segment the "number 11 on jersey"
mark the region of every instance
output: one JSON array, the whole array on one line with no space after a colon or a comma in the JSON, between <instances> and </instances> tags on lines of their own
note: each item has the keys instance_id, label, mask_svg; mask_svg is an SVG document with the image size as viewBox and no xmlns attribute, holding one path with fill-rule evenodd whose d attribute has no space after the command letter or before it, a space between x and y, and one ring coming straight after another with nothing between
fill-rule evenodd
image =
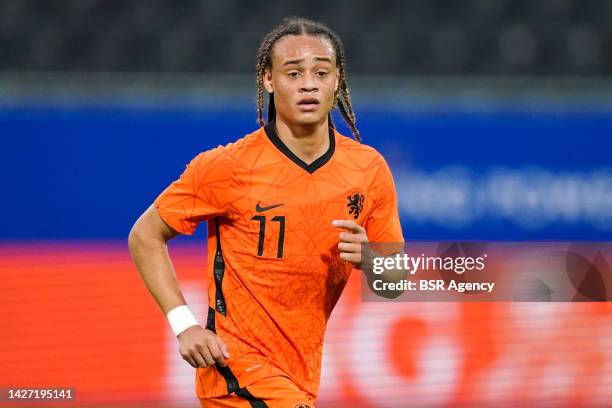
<instances>
[{"instance_id":1,"label":"number 11 on jersey","mask_svg":"<svg viewBox=\"0 0 612 408\"><path fill-rule=\"evenodd\" d=\"M252 217L253 220L257 220L260 224L259 233L257 256L263 256L264 248L265 237L266 223L266 216L262 215L257 215ZM279 215L272 217L271 219L272 222L278 222L280 227L279 234L278 244L277 249L277 258L283 258L283 250L285 227L285 216Z\"/></svg>"}]
</instances>

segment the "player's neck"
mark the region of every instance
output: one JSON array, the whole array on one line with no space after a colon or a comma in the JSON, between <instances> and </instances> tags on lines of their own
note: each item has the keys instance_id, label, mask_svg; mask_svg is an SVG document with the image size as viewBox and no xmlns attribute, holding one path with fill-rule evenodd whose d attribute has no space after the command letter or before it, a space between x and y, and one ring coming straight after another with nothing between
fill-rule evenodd
<instances>
[{"instance_id":1,"label":"player's neck","mask_svg":"<svg viewBox=\"0 0 612 408\"><path fill-rule=\"evenodd\" d=\"M309 126L295 125L287 123L277 117L275 121L276 131L279 138L287 147L290 151L307 164L311 163L326 153L329 148L329 124L326 117L323 122Z\"/></svg>"}]
</instances>

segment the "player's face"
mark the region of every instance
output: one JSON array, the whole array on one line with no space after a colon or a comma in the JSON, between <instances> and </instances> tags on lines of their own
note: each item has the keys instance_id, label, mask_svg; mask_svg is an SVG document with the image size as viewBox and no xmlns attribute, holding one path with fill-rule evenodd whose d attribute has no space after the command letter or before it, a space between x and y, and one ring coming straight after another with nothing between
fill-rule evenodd
<instances>
[{"instance_id":1,"label":"player's face","mask_svg":"<svg viewBox=\"0 0 612 408\"><path fill-rule=\"evenodd\" d=\"M274 46L272 52L272 70L264 75L264 84L268 92L274 93L276 113L283 121L305 126L318 124L326 120L328 114L333 106L335 92L338 87L339 74L334 49L330 41L325 38L306 35L291 35L281 38Z\"/></svg>"}]
</instances>

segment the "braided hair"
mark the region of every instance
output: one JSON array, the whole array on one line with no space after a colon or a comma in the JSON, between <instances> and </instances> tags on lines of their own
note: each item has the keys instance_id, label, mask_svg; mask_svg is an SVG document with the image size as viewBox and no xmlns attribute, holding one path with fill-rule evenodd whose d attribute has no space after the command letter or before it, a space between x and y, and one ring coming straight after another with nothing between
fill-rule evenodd
<instances>
[{"instance_id":1,"label":"braided hair","mask_svg":"<svg viewBox=\"0 0 612 408\"><path fill-rule=\"evenodd\" d=\"M264 79L265 71L272 69L272 49L278 40L289 35L306 35L327 38L333 46L336 57L336 63L339 70L339 81L338 90L334 96L334 106L337 106L356 140L361 142L361 136L355 125L356 121L346 77L345 57L343 45L339 37L324 24L303 18L292 17L284 19L282 23L266 35L259 49L256 68L257 82L257 98L258 122L261 127L265 125L263 118L264 90ZM273 121L276 116L274 101L274 95L270 93L267 114L267 122ZM331 112L328 117L330 125L333 126Z\"/></svg>"}]
</instances>

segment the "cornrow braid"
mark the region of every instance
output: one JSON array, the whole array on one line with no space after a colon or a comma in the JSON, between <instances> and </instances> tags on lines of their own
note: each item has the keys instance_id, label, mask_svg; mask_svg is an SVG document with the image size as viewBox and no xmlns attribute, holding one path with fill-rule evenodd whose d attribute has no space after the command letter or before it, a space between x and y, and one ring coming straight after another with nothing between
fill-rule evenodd
<instances>
[{"instance_id":1,"label":"cornrow braid","mask_svg":"<svg viewBox=\"0 0 612 408\"><path fill-rule=\"evenodd\" d=\"M346 76L346 66L344 50L341 40L335 33L324 24L299 17L285 18L282 23L266 35L260 46L256 64L257 86L257 99L258 125L264 126L263 110L264 100L264 77L266 70L272 70L272 50L277 41L287 35L309 35L329 39L335 51L337 67L339 68L339 80L338 91L335 96L334 106L338 106L344 120L347 124L356 140L361 142L361 136L356 127L356 118L354 113ZM270 94L268 99L267 122L274 120L276 116L274 101L274 95ZM329 124L333 127L331 111L329 115Z\"/></svg>"}]
</instances>

